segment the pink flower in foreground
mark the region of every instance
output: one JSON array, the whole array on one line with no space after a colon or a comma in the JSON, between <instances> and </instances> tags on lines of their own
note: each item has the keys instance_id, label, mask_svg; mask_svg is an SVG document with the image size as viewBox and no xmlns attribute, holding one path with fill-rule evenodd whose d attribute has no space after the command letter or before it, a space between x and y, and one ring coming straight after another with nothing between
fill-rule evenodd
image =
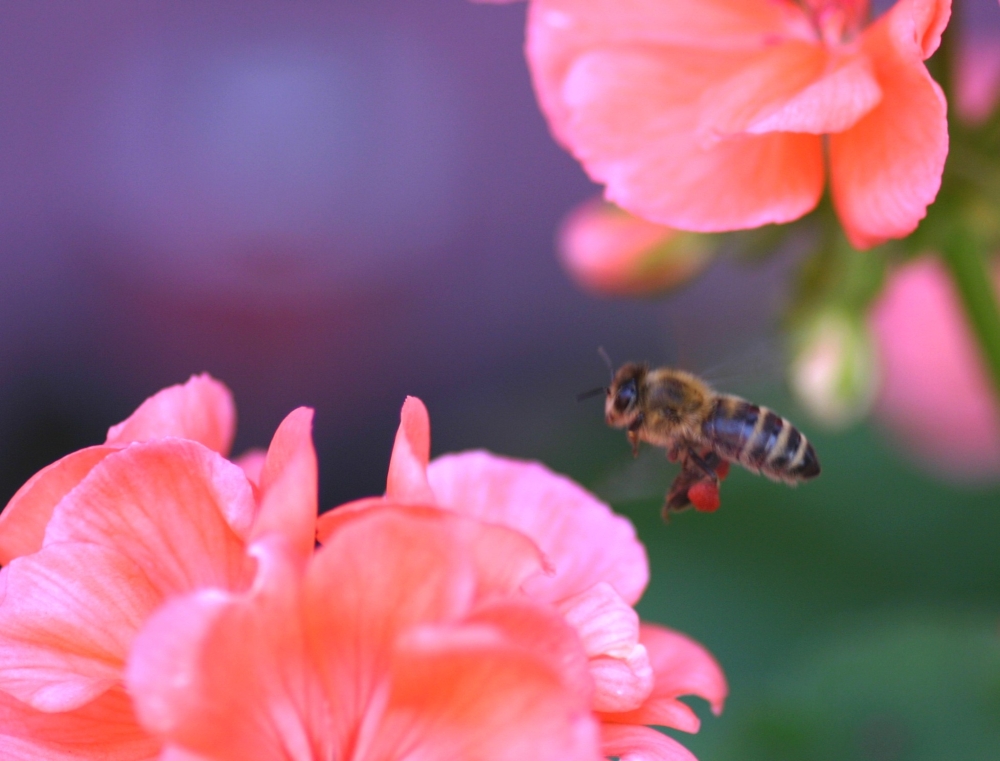
<instances>
[{"instance_id":1,"label":"pink flower in foreground","mask_svg":"<svg viewBox=\"0 0 1000 761\"><path fill-rule=\"evenodd\" d=\"M934 473L966 481L994 479L1000 474L1000 411L977 346L946 271L936 258L926 257L896 269L871 314L870 322L876 341L882 367L882 383L874 410L900 446ZM1000 291L1000 276L995 280Z\"/></svg>"},{"instance_id":2,"label":"pink flower in foreground","mask_svg":"<svg viewBox=\"0 0 1000 761\"><path fill-rule=\"evenodd\" d=\"M654 293L675 287L688 281L704 269L711 260L711 250L706 241L691 233L682 233L631 215L609 204L598 201L589 201L576 208L564 221L559 234L558 247L563 266L582 287L601 295L641 295Z\"/></svg>"},{"instance_id":3,"label":"pink flower in foreground","mask_svg":"<svg viewBox=\"0 0 1000 761\"><path fill-rule=\"evenodd\" d=\"M195 761L462 759L519 761L526 758L596 761L600 757L597 726L588 708L589 686L585 658L576 638L557 614L517 593L519 585L541 569L541 557L531 542L518 532L433 509L388 504L339 516L321 549L305 564L275 539L253 546L262 570L246 595L209 590L170 603L152 619L137 641L128 670L128 683L144 725L167 739L165 759Z\"/></svg>"},{"instance_id":4,"label":"pink flower in foreground","mask_svg":"<svg viewBox=\"0 0 1000 761\"><path fill-rule=\"evenodd\" d=\"M107 444L75 452L38 473L17 493L0 517L0 687L0 727L0 749L4 758L73 758L116 759L149 758L158 744L138 728L122 684L123 670L132 640L147 617L168 598L204 587L238 590L250 586L256 565L246 552L249 542L275 531L282 533L299 558L312 552L316 510L316 463L311 441L311 411L299 408L279 426L261 469L259 485L252 483L241 468L222 457L233 437L234 416L229 391L205 375L163 391L145 402L127 421L110 429Z\"/></svg>"},{"instance_id":5,"label":"pink flower in foreground","mask_svg":"<svg viewBox=\"0 0 1000 761\"><path fill-rule=\"evenodd\" d=\"M556 138L574 153L594 180L605 184L608 200L647 220L679 229L710 232L794 221L817 205L824 186L824 156L827 152L833 202L849 240L860 249L911 233L937 194L948 146L945 98L922 62L936 50L950 13L951 0L902 0L868 27L866 0L679 0L529 0L527 55L538 97Z\"/></svg>"},{"instance_id":6,"label":"pink flower in foreground","mask_svg":"<svg viewBox=\"0 0 1000 761\"><path fill-rule=\"evenodd\" d=\"M534 540L550 565L550 574L528 578L522 588L531 599L553 606L576 631L586 652L593 691L591 706L601 717L604 755L617 756L641 750L650 758L678 759L692 756L674 740L643 725L656 724L696 732L700 721L677 696L691 694L705 698L719 714L728 689L720 668L708 652L684 636L649 624L641 627L633 606L649 581L646 555L630 523L573 482L535 463L517 461L478 451L447 455L429 462L430 428L426 407L412 396L405 402L388 472L386 496L352 503L319 517L318 533L321 543L349 516L389 502L434 505L484 522L513 528Z\"/></svg>"}]
</instances>

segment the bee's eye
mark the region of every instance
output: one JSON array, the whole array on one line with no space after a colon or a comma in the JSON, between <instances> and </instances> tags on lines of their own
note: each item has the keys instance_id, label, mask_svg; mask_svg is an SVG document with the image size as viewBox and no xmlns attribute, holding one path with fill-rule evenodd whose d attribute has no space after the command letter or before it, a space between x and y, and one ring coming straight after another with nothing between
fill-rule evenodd
<instances>
[{"instance_id":1,"label":"bee's eye","mask_svg":"<svg viewBox=\"0 0 1000 761\"><path fill-rule=\"evenodd\" d=\"M614 403L615 409L619 412L625 412L628 408L634 404L637 396L636 387L634 380L621 386L617 392Z\"/></svg>"}]
</instances>

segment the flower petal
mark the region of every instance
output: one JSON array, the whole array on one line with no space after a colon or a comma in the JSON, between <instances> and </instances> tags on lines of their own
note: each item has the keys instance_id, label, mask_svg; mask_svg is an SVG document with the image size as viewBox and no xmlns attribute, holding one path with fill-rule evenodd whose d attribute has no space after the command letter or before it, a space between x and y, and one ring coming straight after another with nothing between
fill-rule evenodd
<instances>
[{"instance_id":1,"label":"flower petal","mask_svg":"<svg viewBox=\"0 0 1000 761\"><path fill-rule=\"evenodd\" d=\"M616 757L621 761L698 761L693 754L673 739L653 729L643 726L603 724L601 730L603 756Z\"/></svg>"},{"instance_id":2,"label":"flower petal","mask_svg":"<svg viewBox=\"0 0 1000 761\"><path fill-rule=\"evenodd\" d=\"M628 711L638 708L653 690L654 676L645 647L639 643L639 619L634 610L607 584L602 582L583 593L563 601L558 606L568 624L574 627L590 660L589 668L594 684L593 709L599 711Z\"/></svg>"},{"instance_id":3,"label":"flower petal","mask_svg":"<svg viewBox=\"0 0 1000 761\"><path fill-rule=\"evenodd\" d=\"M257 761L279 758L298 759L335 757L329 736L323 736L324 718L312 712L323 707L318 681L306 661L300 606L301 560L280 535L253 547L261 565L254 587L245 595L234 595L211 589L168 603L156 613L136 640L126 677L143 724L196 758L224 760L235 758Z\"/></svg>"},{"instance_id":4,"label":"flower petal","mask_svg":"<svg viewBox=\"0 0 1000 761\"><path fill-rule=\"evenodd\" d=\"M595 711L606 712L615 712L632 710L640 706L649 695L654 685L654 676L645 647L639 644L625 658L601 656L590 659L590 672L594 682L594 698L592 704Z\"/></svg>"},{"instance_id":5,"label":"flower petal","mask_svg":"<svg viewBox=\"0 0 1000 761\"><path fill-rule=\"evenodd\" d=\"M639 642L639 616L608 583L602 582L581 593L561 601L557 606L569 625L574 627L588 656L607 655L614 657L627 657Z\"/></svg>"},{"instance_id":6,"label":"flower petal","mask_svg":"<svg viewBox=\"0 0 1000 761\"><path fill-rule=\"evenodd\" d=\"M433 497L427 482L426 470L429 458L430 444L430 424L428 412L422 401L415 397L407 397L401 411L401 421L396 436L387 478L386 497L396 503L433 504Z\"/></svg>"},{"instance_id":7,"label":"flower petal","mask_svg":"<svg viewBox=\"0 0 1000 761\"><path fill-rule=\"evenodd\" d=\"M235 406L230 391L223 385L206 374L190 377L186 384L168 387L149 398L126 420L110 428L106 443L110 445L118 445L169 437L190 439L224 455L228 454L235 432Z\"/></svg>"},{"instance_id":8,"label":"flower petal","mask_svg":"<svg viewBox=\"0 0 1000 761\"><path fill-rule=\"evenodd\" d=\"M895 36L910 39L918 45L923 60L929 58L937 49L940 44L943 32L947 25L951 15L952 0L899 0L888 15L889 21L896 29Z\"/></svg>"},{"instance_id":9,"label":"flower petal","mask_svg":"<svg viewBox=\"0 0 1000 761\"><path fill-rule=\"evenodd\" d=\"M820 134L842 131L853 125L879 102L882 94L866 56L860 55L831 55L823 46L803 41L791 40L782 44L771 46L744 64L734 76L710 88L701 96L699 130L703 135L721 137L738 133L797 132Z\"/></svg>"},{"instance_id":10,"label":"flower petal","mask_svg":"<svg viewBox=\"0 0 1000 761\"><path fill-rule=\"evenodd\" d=\"M851 243L858 248L867 248L891 238L902 238L914 230L937 195L948 150L946 104L943 92L921 61L924 49L912 19L914 9L926 5L916 0L901 1L864 33L863 47L873 61L884 96L879 105L848 130L830 137L831 188L835 207Z\"/></svg>"},{"instance_id":11,"label":"flower petal","mask_svg":"<svg viewBox=\"0 0 1000 761\"><path fill-rule=\"evenodd\" d=\"M46 531L45 546L57 542L87 542L115 548L137 564L157 588L166 592L186 592L203 585L234 589L245 585L249 568L242 537L249 531L256 505L250 485L240 468L195 442L169 439L132 445L107 457L96 466L78 487L59 503Z\"/></svg>"},{"instance_id":12,"label":"flower petal","mask_svg":"<svg viewBox=\"0 0 1000 761\"><path fill-rule=\"evenodd\" d=\"M638 710L621 713L606 713L602 717L605 722L629 724L653 724L671 727L689 732L697 732L700 722L691 709L675 698L684 695L694 695L707 700L716 716L721 713L729 689L720 666L705 648L684 635L661 626L645 623L641 627L640 640L647 648L655 677L655 684L649 697Z\"/></svg>"},{"instance_id":13,"label":"flower petal","mask_svg":"<svg viewBox=\"0 0 1000 761\"><path fill-rule=\"evenodd\" d=\"M271 531L283 534L303 558L311 555L314 549L318 506L318 478L316 456L312 441L312 428L313 410L306 408L299 408L288 415L279 426L270 445L260 479L261 504L251 535L256 539Z\"/></svg>"},{"instance_id":14,"label":"flower petal","mask_svg":"<svg viewBox=\"0 0 1000 761\"><path fill-rule=\"evenodd\" d=\"M737 135L708 145L698 133L702 93L737 72L741 58L732 53L670 48L651 53L643 50L596 50L578 58L566 77L563 96L570 115L566 131L572 150L594 180L606 183L606 199L648 220L680 229L707 232L746 228L797 219L817 204L823 185L822 147L819 136L788 133Z\"/></svg>"},{"instance_id":15,"label":"flower petal","mask_svg":"<svg viewBox=\"0 0 1000 761\"><path fill-rule=\"evenodd\" d=\"M156 761L211 761L211 757L189 751L174 745L166 745Z\"/></svg>"},{"instance_id":16,"label":"flower petal","mask_svg":"<svg viewBox=\"0 0 1000 761\"><path fill-rule=\"evenodd\" d=\"M0 689L44 711L62 711L76 708L100 695L118 682L133 635L162 598L136 564L113 548L84 543L64 543L49 546L34 554L17 559L1 572L6 590L0 607Z\"/></svg>"},{"instance_id":17,"label":"flower petal","mask_svg":"<svg viewBox=\"0 0 1000 761\"><path fill-rule=\"evenodd\" d=\"M399 649L393 663L393 677L386 707L372 742L362 755L368 761L387 761L404 757L423 758L472 758L493 761L518 761L528 757L599 760L596 724L578 696L566 689L555 670L518 648L466 638L460 630L452 637L421 638Z\"/></svg>"},{"instance_id":18,"label":"flower petal","mask_svg":"<svg viewBox=\"0 0 1000 761\"><path fill-rule=\"evenodd\" d=\"M311 561L306 576L304 598L307 636L312 658L318 665L332 703L331 715L336 736L346 738L359 721L391 666L388 659L399 633L415 624L452 622L468 612L474 600L477 580L460 532L462 519L436 509L377 507L355 513L332 534Z\"/></svg>"},{"instance_id":19,"label":"flower petal","mask_svg":"<svg viewBox=\"0 0 1000 761\"><path fill-rule=\"evenodd\" d=\"M554 567L554 575L536 576L527 580L525 588L534 598L557 601L584 591L601 581L608 582L629 605L638 600L648 580L647 558L631 524L578 485L538 464L499 457L486 452L476 451L438 457L428 468L428 479L439 505L480 520L509 527L531 537Z\"/></svg>"},{"instance_id":20,"label":"flower petal","mask_svg":"<svg viewBox=\"0 0 1000 761\"><path fill-rule=\"evenodd\" d=\"M42 546L45 530L56 504L89 473L94 466L118 448L109 446L96 446L83 449L66 456L38 472L20 488L0 514L0 565L8 565L12 559L38 551Z\"/></svg>"},{"instance_id":21,"label":"flower petal","mask_svg":"<svg viewBox=\"0 0 1000 761\"><path fill-rule=\"evenodd\" d=\"M501 600L479 608L465 620L470 624L486 624L502 632L505 641L543 658L558 671L564 684L574 694L580 697L582 705L589 706L592 700L593 685L587 656L573 630L560 616L535 604L528 604L519 600Z\"/></svg>"},{"instance_id":22,"label":"flower petal","mask_svg":"<svg viewBox=\"0 0 1000 761\"><path fill-rule=\"evenodd\" d=\"M157 758L160 743L141 729L135 719L131 700L122 687L118 687L78 709L57 713L43 713L0 692L0 756L8 761L144 761Z\"/></svg>"},{"instance_id":23,"label":"flower petal","mask_svg":"<svg viewBox=\"0 0 1000 761\"><path fill-rule=\"evenodd\" d=\"M242 468L249 481L257 487L260 483L260 479L266 460L267 454L264 450L257 448L252 448L232 460L236 464Z\"/></svg>"}]
</instances>

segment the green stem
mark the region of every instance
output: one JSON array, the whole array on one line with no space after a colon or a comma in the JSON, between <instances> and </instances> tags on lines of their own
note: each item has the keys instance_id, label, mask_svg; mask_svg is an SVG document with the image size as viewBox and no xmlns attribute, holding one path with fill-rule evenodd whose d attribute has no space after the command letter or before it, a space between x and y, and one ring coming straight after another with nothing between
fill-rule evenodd
<instances>
[{"instance_id":1,"label":"green stem","mask_svg":"<svg viewBox=\"0 0 1000 761\"><path fill-rule=\"evenodd\" d=\"M993 285L993 278L971 235L959 225L954 225L942 256L956 286L965 311L989 370L998 399L1000 399L1000 314Z\"/></svg>"}]
</instances>

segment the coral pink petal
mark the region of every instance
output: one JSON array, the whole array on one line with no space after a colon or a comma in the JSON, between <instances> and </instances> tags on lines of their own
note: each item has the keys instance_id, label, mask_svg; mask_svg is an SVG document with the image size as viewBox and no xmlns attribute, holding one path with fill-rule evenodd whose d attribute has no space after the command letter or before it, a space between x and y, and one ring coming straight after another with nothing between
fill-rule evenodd
<instances>
[{"instance_id":1,"label":"coral pink petal","mask_svg":"<svg viewBox=\"0 0 1000 761\"><path fill-rule=\"evenodd\" d=\"M602 724L601 731L603 756L616 757L621 761L697 761L694 755L675 740L649 727L628 725Z\"/></svg>"},{"instance_id":2,"label":"coral pink petal","mask_svg":"<svg viewBox=\"0 0 1000 761\"><path fill-rule=\"evenodd\" d=\"M746 61L735 75L708 89L701 97L699 131L707 139L742 133L794 132L820 134L841 131L853 125L879 102L882 94L867 58L858 54L833 56L821 45L803 41L792 40L767 47L753 58Z\"/></svg>"},{"instance_id":3,"label":"coral pink petal","mask_svg":"<svg viewBox=\"0 0 1000 761\"><path fill-rule=\"evenodd\" d=\"M423 638L399 649L394 660L393 679L385 710L370 746L361 755L368 761L390 761L401 758L448 759L481 759L485 761L521 761L526 758L558 758L570 761L597 761L600 757L596 723L578 696L566 690L557 672L545 663L515 647L466 637L459 630L453 638L443 634L433 638Z\"/></svg>"},{"instance_id":4,"label":"coral pink petal","mask_svg":"<svg viewBox=\"0 0 1000 761\"><path fill-rule=\"evenodd\" d=\"M198 753L192 752L174 745L167 745L158 757L156 761L212 761L211 757Z\"/></svg>"},{"instance_id":5,"label":"coral pink petal","mask_svg":"<svg viewBox=\"0 0 1000 761\"><path fill-rule=\"evenodd\" d=\"M0 565L8 565L12 559L38 551L42 546L45 530L56 504L89 473L94 466L118 448L109 446L96 446L80 450L64 457L40 471L21 487L0 514Z\"/></svg>"},{"instance_id":6,"label":"coral pink petal","mask_svg":"<svg viewBox=\"0 0 1000 761\"><path fill-rule=\"evenodd\" d=\"M613 657L627 657L639 642L639 618L634 609L621 598L611 585L605 582L600 582L584 592L561 601L556 605L568 624L574 628L588 656L609 655Z\"/></svg>"},{"instance_id":7,"label":"coral pink petal","mask_svg":"<svg viewBox=\"0 0 1000 761\"><path fill-rule=\"evenodd\" d=\"M0 689L42 710L63 711L81 706L118 682L132 638L145 618L163 598L138 566L113 548L86 543L67 543L48 546L39 552L16 560L3 570L5 592L0 608Z\"/></svg>"},{"instance_id":8,"label":"coral pink petal","mask_svg":"<svg viewBox=\"0 0 1000 761\"><path fill-rule=\"evenodd\" d=\"M211 589L166 604L150 621L137 639L127 672L127 683L144 726L196 756L221 761L234 758L261 761L278 758L300 759L337 757L324 733L325 717L311 713L322 706L318 682L306 662L300 605L300 560L280 536L253 548L262 565L253 588L247 595L232 595Z\"/></svg>"},{"instance_id":9,"label":"coral pink petal","mask_svg":"<svg viewBox=\"0 0 1000 761\"><path fill-rule=\"evenodd\" d=\"M191 377L187 383L166 388L148 399L127 419L109 429L106 444L118 445L169 437L175 437L194 440L223 455L228 454L235 434L235 406L230 391L223 385L206 374Z\"/></svg>"},{"instance_id":10,"label":"coral pink petal","mask_svg":"<svg viewBox=\"0 0 1000 761\"><path fill-rule=\"evenodd\" d=\"M603 715L605 721L627 724L654 724L673 727L683 731L696 732L700 723L692 711L676 698L683 695L692 695L706 699L716 715L721 713L728 691L727 682L720 666L706 649L686 636L658 625L645 623L641 628L640 640L646 646L655 677L655 685L648 699L638 710L625 713Z\"/></svg>"},{"instance_id":11,"label":"coral pink petal","mask_svg":"<svg viewBox=\"0 0 1000 761\"><path fill-rule=\"evenodd\" d=\"M895 36L911 39L918 45L922 59L926 60L935 52L940 44L943 32L947 25L951 15L952 0L899 0L888 15L890 22L896 29Z\"/></svg>"},{"instance_id":12,"label":"coral pink petal","mask_svg":"<svg viewBox=\"0 0 1000 761\"><path fill-rule=\"evenodd\" d=\"M628 211L651 221L680 229L707 232L754 227L796 219L817 205L822 189L824 175L821 137L807 134L779 133L735 136L712 142L699 135L700 100L707 89L737 73L742 57L730 52L669 49L655 52L611 49L588 52L575 62L566 79L563 96L571 117L565 129L572 149L593 179L606 183L606 197Z\"/></svg>"},{"instance_id":13,"label":"coral pink petal","mask_svg":"<svg viewBox=\"0 0 1000 761\"><path fill-rule=\"evenodd\" d=\"M603 712L617 712L633 710L640 706L652 691L654 684L654 676L645 648L641 644L634 647L628 657L620 658L601 656L590 659L590 671L594 684L593 710Z\"/></svg>"},{"instance_id":14,"label":"coral pink petal","mask_svg":"<svg viewBox=\"0 0 1000 761\"><path fill-rule=\"evenodd\" d=\"M0 692L0 756L6 761L149 761L158 757L159 742L141 729L136 721L129 696L119 686L79 709L54 714L37 711Z\"/></svg>"},{"instance_id":15,"label":"coral pink petal","mask_svg":"<svg viewBox=\"0 0 1000 761\"><path fill-rule=\"evenodd\" d=\"M299 408L288 415L278 428L270 445L260 479L260 508L252 530L252 538L258 538L270 532L282 533L302 557L309 557L314 549L318 506L318 477L316 456L312 440L312 428L313 410L306 408Z\"/></svg>"},{"instance_id":16,"label":"coral pink petal","mask_svg":"<svg viewBox=\"0 0 1000 761\"><path fill-rule=\"evenodd\" d=\"M16 682L10 691L51 710L67 710L98 694L115 680L132 638L147 614L166 597L204 586L238 589L247 586L254 564L246 555L244 543L226 520L233 514L252 516L255 500L241 469L199 444L174 438L129 446L104 458L55 508L41 552L17 559L3 573L5 593L0 609L0 636L7 640L1 650L7 660L0 669L0 679Z\"/></svg>"},{"instance_id":17,"label":"coral pink petal","mask_svg":"<svg viewBox=\"0 0 1000 761\"><path fill-rule=\"evenodd\" d=\"M336 507L320 515L317 520L317 541L324 545L336 531L359 514L371 508L378 507L383 507L388 504L384 497L370 497L356 500Z\"/></svg>"},{"instance_id":18,"label":"coral pink petal","mask_svg":"<svg viewBox=\"0 0 1000 761\"><path fill-rule=\"evenodd\" d=\"M587 655L591 658L589 668L594 685L593 709L599 711L629 711L638 708L653 690L654 676L645 647L639 643L639 619L636 613L608 583L601 582L585 592L563 600L557 606L568 624L575 629Z\"/></svg>"},{"instance_id":19,"label":"coral pink petal","mask_svg":"<svg viewBox=\"0 0 1000 761\"><path fill-rule=\"evenodd\" d=\"M331 713L337 737L347 738L364 714L390 664L388 659L399 633L416 624L453 621L469 611L475 599L477 579L465 545L462 519L439 510L413 508L375 507L356 514L329 536L308 567L305 585L306 630L312 652L333 703Z\"/></svg>"},{"instance_id":20,"label":"coral pink petal","mask_svg":"<svg viewBox=\"0 0 1000 761\"><path fill-rule=\"evenodd\" d=\"M430 442L430 424L428 412L422 401L415 397L407 397L401 411L401 421L397 433L388 472L386 493L386 497L397 503L432 504L433 498L427 482L426 471L429 458Z\"/></svg>"},{"instance_id":21,"label":"coral pink petal","mask_svg":"<svg viewBox=\"0 0 1000 761\"><path fill-rule=\"evenodd\" d=\"M871 313L870 322L880 355L882 382L876 405L876 414L899 444L931 471L943 476L961 481L995 480L1000 473L1000 411L984 364L946 269L936 258L926 257L901 267L890 275L888 283ZM1000 272L996 272L993 282L1000 293Z\"/></svg>"},{"instance_id":22,"label":"coral pink petal","mask_svg":"<svg viewBox=\"0 0 1000 761\"><path fill-rule=\"evenodd\" d=\"M638 709L630 711L614 713L602 713L601 717L604 722L616 724L645 725L651 725L668 727L690 733L698 733L701 724L700 720L693 710L685 703L675 698L653 697L647 699Z\"/></svg>"},{"instance_id":23,"label":"coral pink petal","mask_svg":"<svg viewBox=\"0 0 1000 761\"><path fill-rule=\"evenodd\" d=\"M428 478L438 503L457 512L486 522L507 526L528 536L534 541L554 568L552 576L536 576L526 580L525 589L534 596L549 601L557 601L585 591L601 581L609 583L628 604L635 604L648 582L647 558L631 524L574 482L549 470L542 465L499 457L486 452L477 451L445 456L432 461L428 469Z\"/></svg>"},{"instance_id":24,"label":"coral pink petal","mask_svg":"<svg viewBox=\"0 0 1000 761\"><path fill-rule=\"evenodd\" d=\"M545 658L559 673L563 682L572 693L579 696L583 706L591 705L593 687L588 658L573 630L562 617L540 606L515 600L502 600L478 608L466 621L470 624L486 624L502 632L505 641Z\"/></svg>"},{"instance_id":25,"label":"coral pink petal","mask_svg":"<svg viewBox=\"0 0 1000 761\"><path fill-rule=\"evenodd\" d=\"M647 648L656 677L656 685L653 696L678 695L693 695L707 700L716 716L721 713L729 689L721 668L711 654L702 646L685 635L655 624L645 623L641 625L640 640Z\"/></svg>"},{"instance_id":26,"label":"coral pink petal","mask_svg":"<svg viewBox=\"0 0 1000 761\"><path fill-rule=\"evenodd\" d=\"M155 587L166 593L186 592L202 585L232 589L244 586L249 567L243 538L249 530L256 506L251 487L241 469L198 443L176 439L134 444L105 458L57 507L46 531L45 546L58 542L86 542L118 549L122 554L132 559Z\"/></svg>"},{"instance_id":27,"label":"coral pink petal","mask_svg":"<svg viewBox=\"0 0 1000 761\"><path fill-rule=\"evenodd\" d=\"M755 51L768 42L790 38L812 39L813 33L803 11L790 4L768 0L701 0L697 2L660 2L656 0L535 0L530 4L528 21L529 55L535 62L565 63L584 50L602 46L635 44L651 48L672 47L704 48L720 50ZM552 80L551 85L558 89L560 70L565 73L565 66L545 72ZM535 45L544 44L546 49L531 50L533 39Z\"/></svg>"},{"instance_id":28,"label":"coral pink petal","mask_svg":"<svg viewBox=\"0 0 1000 761\"><path fill-rule=\"evenodd\" d=\"M262 472L266 461L267 455L266 451L258 448L253 448L245 452L241 455L233 459L233 462L242 468L249 481L259 487Z\"/></svg>"},{"instance_id":29,"label":"coral pink petal","mask_svg":"<svg viewBox=\"0 0 1000 761\"><path fill-rule=\"evenodd\" d=\"M914 230L937 194L948 149L946 105L943 93L921 62L922 50L909 14L917 2L902 1L864 33L863 46L874 62L877 77L883 91L883 98L879 105L848 130L830 137L831 188L835 207L850 241L856 248L867 248L891 238L902 238Z\"/></svg>"}]
</instances>

